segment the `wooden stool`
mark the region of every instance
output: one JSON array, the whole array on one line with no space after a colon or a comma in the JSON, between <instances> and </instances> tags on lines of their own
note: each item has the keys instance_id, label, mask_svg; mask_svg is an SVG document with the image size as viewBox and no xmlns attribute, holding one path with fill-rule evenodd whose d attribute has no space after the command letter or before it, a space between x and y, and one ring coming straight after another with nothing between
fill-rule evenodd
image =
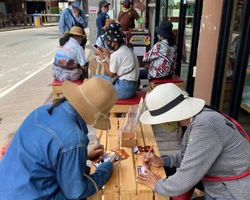
<instances>
[{"instance_id":1,"label":"wooden stool","mask_svg":"<svg viewBox=\"0 0 250 200\"><path fill-rule=\"evenodd\" d=\"M149 91L152 91L156 86L167 83L173 83L177 85L180 89L183 89L183 81L179 76L175 75L172 76L172 77L157 79L151 79L149 86Z\"/></svg>"},{"instance_id":2,"label":"wooden stool","mask_svg":"<svg viewBox=\"0 0 250 200\"><path fill-rule=\"evenodd\" d=\"M121 113L127 113L129 108L129 106L133 106L134 105L139 104L141 97L145 99L146 93L145 91L136 91L135 95L132 97L128 99L125 99L117 100L116 104L114 105L110 111L110 116L112 117L116 117L116 114Z\"/></svg>"},{"instance_id":3,"label":"wooden stool","mask_svg":"<svg viewBox=\"0 0 250 200\"><path fill-rule=\"evenodd\" d=\"M232 87L232 81L231 79L227 79L226 84L224 96L223 103L223 108L224 110L228 109L230 96L231 91Z\"/></svg>"},{"instance_id":4,"label":"wooden stool","mask_svg":"<svg viewBox=\"0 0 250 200\"><path fill-rule=\"evenodd\" d=\"M53 100L54 101L57 99L61 98L62 96L63 98L62 87L63 81L61 81L54 79L53 83L52 84ZM80 85L82 84L82 80L75 80L77 81L73 81L73 83Z\"/></svg>"}]
</instances>

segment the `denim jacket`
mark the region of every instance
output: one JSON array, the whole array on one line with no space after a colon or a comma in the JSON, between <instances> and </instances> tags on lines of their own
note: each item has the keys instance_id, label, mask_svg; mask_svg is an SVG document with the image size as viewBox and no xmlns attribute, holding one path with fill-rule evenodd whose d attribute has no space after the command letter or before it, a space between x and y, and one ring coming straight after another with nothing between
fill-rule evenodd
<instances>
[{"instance_id":1,"label":"denim jacket","mask_svg":"<svg viewBox=\"0 0 250 200\"><path fill-rule=\"evenodd\" d=\"M62 13L60 17L59 24L59 28L60 32L64 35L65 32L70 30L71 29L73 24L74 24L74 20L69 12L70 11L74 17L74 15L73 10L71 6L69 6L69 10L67 9L65 9ZM80 9L80 17L78 18L75 17L76 21L82 25L85 29L88 25L88 22L87 22L84 10Z\"/></svg>"},{"instance_id":2,"label":"denim jacket","mask_svg":"<svg viewBox=\"0 0 250 200\"><path fill-rule=\"evenodd\" d=\"M95 188L91 181L83 176L86 167L87 153L87 148L89 141L87 135L88 131L85 123L79 115L67 101L54 109L52 115L49 115L47 110L50 106L46 105L36 109L26 118L16 133L9 147L0 164L0 200L14 200L18 199L27 200L35 199L44 200L42 199L60 200L86 198L95 193ZM110 176L113 166L111 162L105 162L98 167L95 173L90 176L96 183L100 189L107 181Z\"/></svg>"}]
</instances>

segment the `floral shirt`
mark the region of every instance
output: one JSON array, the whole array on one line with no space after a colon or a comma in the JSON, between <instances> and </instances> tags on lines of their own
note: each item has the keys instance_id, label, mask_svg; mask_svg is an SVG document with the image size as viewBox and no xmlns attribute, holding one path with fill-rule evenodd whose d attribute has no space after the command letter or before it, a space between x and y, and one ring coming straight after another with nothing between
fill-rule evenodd
<instances>
[{"instance_id":1,"label":"floral shirt","mask_svg":"<svg viewBox=\"0 0 250 200\"><path fill-rule=\"evenodd\" d=\"M146 62L150 62L150 66L148 72L148 79L156 78L160 78L167 77L173 75L176 68L177 51L177 47L176 45L170 46L167 40L165 39L155 44L151 50L144 55L143 61Z\"/></svg>"}]
</instances>

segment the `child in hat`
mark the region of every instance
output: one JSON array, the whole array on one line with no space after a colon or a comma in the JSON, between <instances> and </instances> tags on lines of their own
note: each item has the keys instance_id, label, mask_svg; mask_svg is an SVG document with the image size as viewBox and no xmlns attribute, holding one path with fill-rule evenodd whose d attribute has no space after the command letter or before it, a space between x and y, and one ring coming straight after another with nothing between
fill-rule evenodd
<instances>
[{"instance_id":1,"label":"child in hat","mask_svg":"<svg viewBox=\"0 0 250 200\"><path fill-rule=\"evenodd\" d=\"M172 30L173 24L169 21L165 21L160 24L160 26L156 27L155 31L160 41L155 44L150 51L145 54L143 58L144 63L145 62L150 62L150 64L148 72L148 79L157 78L163 78L168 77L173 75L176 68L177 51L177 47L174 40Z\"/></svg>"}]
</instances>

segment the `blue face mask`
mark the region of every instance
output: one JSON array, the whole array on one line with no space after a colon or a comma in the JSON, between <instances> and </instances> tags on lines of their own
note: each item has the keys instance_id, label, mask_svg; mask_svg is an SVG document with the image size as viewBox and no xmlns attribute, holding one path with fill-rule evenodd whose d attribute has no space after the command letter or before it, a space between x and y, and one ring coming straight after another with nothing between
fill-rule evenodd
<instances>
[{"instance_id":1,"label":"blue face mask","mask_svg":"<svg viewBox=\"0 0 250 200\"><path fill-rule=\"evenodd\" d=\"M75 7L79 8L79 7L81 3L81 1L74 1L72 5Z\"/></svg>"},{"instance_id":2,"label":"blue face mask","mask_svg":"<svg viewBox=\"0 0 250 200\"><path fill-rule=\"evenodd\" d=\"M108 13L106 11L102 11L103 15L104 14Z\"/></svg>"},{"instance_id":3,"label":"blue face mask","mask_svg":"<svg viewBox=\"0 0 250 200\"><path fill-rule=\"evenodd\" d=\"M81 45L82 41L80 40L81 41L78 40L79 45Z\"/></svg>"}]
</instances>

